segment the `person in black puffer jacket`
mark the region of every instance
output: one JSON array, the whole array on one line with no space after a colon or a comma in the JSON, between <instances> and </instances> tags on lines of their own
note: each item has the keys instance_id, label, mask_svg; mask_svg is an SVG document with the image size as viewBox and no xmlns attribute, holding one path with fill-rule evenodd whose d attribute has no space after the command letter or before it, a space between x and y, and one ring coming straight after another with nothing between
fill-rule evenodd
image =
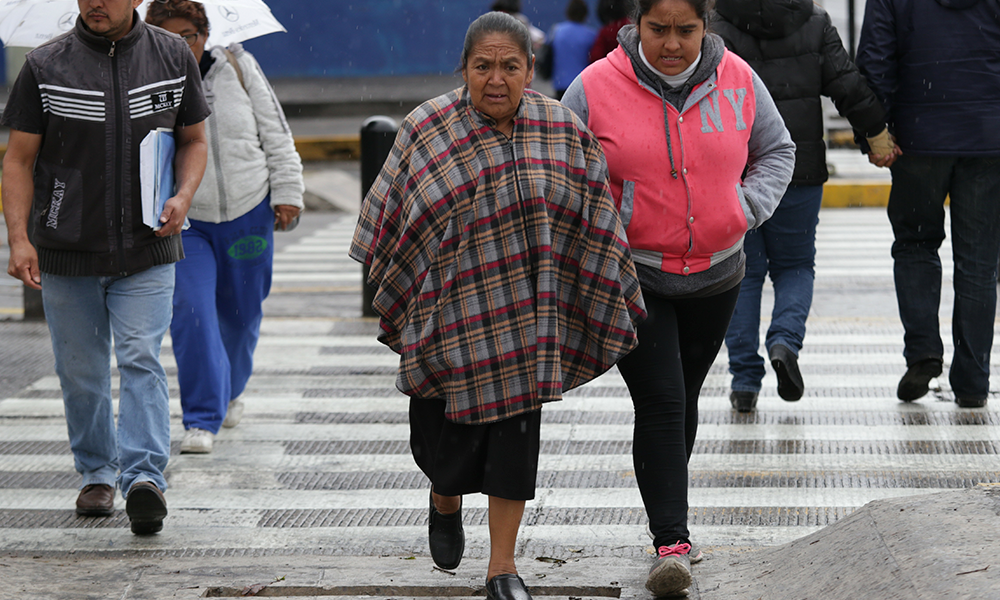
<instances>
[{"instance_id":1,"label":"person in black puffer jacket","mask_svg":"<svg viewBox=\"0 0 1000 600\"><path fill-rule=\"evenodd\" d=\"M809 0L717 0L713 31L722 37L727 47L749 63L769 90L796 146L796 162L792 182L771 219L745 235L746 274L726 338L732 382L730 398L733 408L745 413L754 410L765 372L764 362L758 353L762 285L768 272L775 287L774 310L764 343L778 379L778 394L787 401L800 400L805 386L796 361L805 336L805 324L812 300L814 274L815 236L824 182L828 179L821 96L828 96L860 136L867 139L877 164L887 167L898 153L886 130L884 110L849 57L827 12Z\"/></svg>"}]
</instances>

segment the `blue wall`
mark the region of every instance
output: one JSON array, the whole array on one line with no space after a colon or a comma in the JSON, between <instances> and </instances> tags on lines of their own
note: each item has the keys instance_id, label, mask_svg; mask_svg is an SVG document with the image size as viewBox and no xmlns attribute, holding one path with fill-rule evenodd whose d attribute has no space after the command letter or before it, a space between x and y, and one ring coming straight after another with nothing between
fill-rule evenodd
<instances>
[{"instance_id":1,"label":"blue wall","mask_svg":"<svg viewBox=\"0 0 1000 600\"><path fill-rule=\"evenodd\" d=\"M268 35L245 43L246 48L255 55L269 77L339 77L385 75L412 75L450 73L457 67L464 38L469 23L489 8L493 0L266 0L275 16L289 32ZM566 0L522 0L522 9L535 26L547 31L554 23L563 20ZM588 0L591 10L590 22L597 28L598 23L594 14L597 0Z\"/></svg>"}]
</instances>

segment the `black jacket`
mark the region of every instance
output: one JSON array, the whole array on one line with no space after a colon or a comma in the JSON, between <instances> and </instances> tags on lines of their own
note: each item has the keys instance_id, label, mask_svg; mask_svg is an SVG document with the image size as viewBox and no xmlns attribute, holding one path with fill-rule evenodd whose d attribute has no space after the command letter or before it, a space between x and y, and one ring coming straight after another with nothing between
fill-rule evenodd
<instances>
[{"instance_id":1,"label":"black jacket","mask_svg":"<svg viewBox=\"0 0 1000 600\"><path fill-rule=\"evenodd\" d=\"M885 128L885 114L879 102L848 55L827 13L809 0L717 0L717 15L711 30L723 38L727 47L748 62L761 78L771 94L796 146L796 162L792 185L820 185L828 179L826 160L821 95L830 97L841 114L865 137L875 136Z\"/></svg>"},{"instance_id":2,"label":"black jacket","mask_svg":"<svg viewBox=\"0 0 1000 600\"><path fill-rule=\"evenodd\" d=\"M88 31L79 17L75 29L31 51L10 93L1 124L17 130L43 136L34 171L33 227L41 272L66 276L130 275L160 264L168 264L184 258L180 235L159 238L142 220L139 172L139 144L150 130L197 124L211 114L201 89L200 73L192 52L178 36L145 24L133 12L134 27L125 37L113 43Z\"/></svg>"},{"instance_id":3,"label":"black jacket","mask_svg":"<svg viewBox=\"0 0 1000 600\"><path fill-rule=\"evenodd\" d=\"M1000 157L1000 0L867 0L857 56L858 65L887 109L890 128L905 155Z\"/></svg>"}]
</instances>

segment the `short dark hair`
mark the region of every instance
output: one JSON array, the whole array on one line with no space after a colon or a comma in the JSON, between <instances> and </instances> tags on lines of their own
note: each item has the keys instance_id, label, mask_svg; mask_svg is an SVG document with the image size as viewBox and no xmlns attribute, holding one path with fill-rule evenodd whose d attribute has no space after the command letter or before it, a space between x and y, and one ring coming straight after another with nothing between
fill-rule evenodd
<instances>
[{"instance_id":1,"label":"short dark hair","mask_svg":"<svg viewBox=\"0 0 1000 600\"><path fill-rule=\"evenodd\" d=\"M181 18L189 20L200 34L207 36L209 32L209 24L203 3L186 0L152 0L148 5L145 21L155 26L159 26L170 18Z\"/></svg>"},{"instance_id":2,"label":"short dark hair","mask_svg":"<svg viewBox=\"0 0 1000 600\"><path fill-rule=\"evenodd\" d=\"M587 4L584 0L569 0L567 5L565 14L567 19L573 22L582 23L586 21L589 11Z\"/></svg>"},{"instance_id":3,"label":"short dark hair","mask_svg":"<svg viewBox=\"0 0 1000 600\"><path fill-rule=\"evenodd\" d=\"M498 33L509 36L524 53L530 68L533 56L531 39L529 29L518 19L504 12L492 11L481 16L472 22L467 31L462 52L460 68L464 70L467 66L468 58L474 47L487 35Z\"/></svg>"},{"instance_id":4,"label":"short dark hair","mask_svg":"<svg viewBox=\"0 0 1000 600\"><path fill-rule=\"evenodd\" d=\"M714 0L684 0L693 8L697 16L705 22L707 28L710 20L710 16L715 4ZM638 0L633 19L638 24L642 17L648 15L653 8L663 0Z\"/></svg>"},{"instance_id":5,"label":"short dark hair","mask_svg":"<svg viewBox=\"0 0 1000 600\"><path fill-rule=\"evenodd\" d=\"M602 24L609 24L630 16L632 8L632 2L629 0L599 0L597 8L597 15Z\"/></svg>"}]
</instances>

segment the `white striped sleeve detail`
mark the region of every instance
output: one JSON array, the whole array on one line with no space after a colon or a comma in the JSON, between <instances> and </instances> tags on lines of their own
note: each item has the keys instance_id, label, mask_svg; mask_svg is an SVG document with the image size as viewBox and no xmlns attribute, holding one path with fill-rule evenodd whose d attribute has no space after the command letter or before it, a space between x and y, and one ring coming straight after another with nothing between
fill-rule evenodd
<instances>
[{"instance_id":1,"label":"white striped sleeve detail","mask_svg":"<svg viewBox=\"0 0 1000 600\"><path fill-rule=\"evenodd\" d=\"M70 88L48 84L41 84L37 87L42 90L49 90L86 96L91 96L104 97L105 93L102 91L86 90Z\"/></svg>"},{"instance_id":2,"label":"white striped sleeve detail","mask_svg":"<svg viewBox=\"0 0 1000 600\"><path fill-rule=\"evenodd\" d=\"M44 84L39 86L43 110L52 114L63 118L96 122L104 122L106 118L106 107L104 101L91 100L72 96L66 94L72 94L86 98L103 97L105 93L86 90L78 90Z\"/></svg>"},{"instance_id":3,"label":"white striped sleeve detail","mask_svg":"<svg viewBox=\"0 0 1000 600\"><path fill-rule=\"evenodd\" d=\"M170 80L164 80L131 90L127 93L131 95L142 93L159 87L172 86L178 84L183 84L186 80L186 75L179 78Z\"/></svg>"}]
</instances>

